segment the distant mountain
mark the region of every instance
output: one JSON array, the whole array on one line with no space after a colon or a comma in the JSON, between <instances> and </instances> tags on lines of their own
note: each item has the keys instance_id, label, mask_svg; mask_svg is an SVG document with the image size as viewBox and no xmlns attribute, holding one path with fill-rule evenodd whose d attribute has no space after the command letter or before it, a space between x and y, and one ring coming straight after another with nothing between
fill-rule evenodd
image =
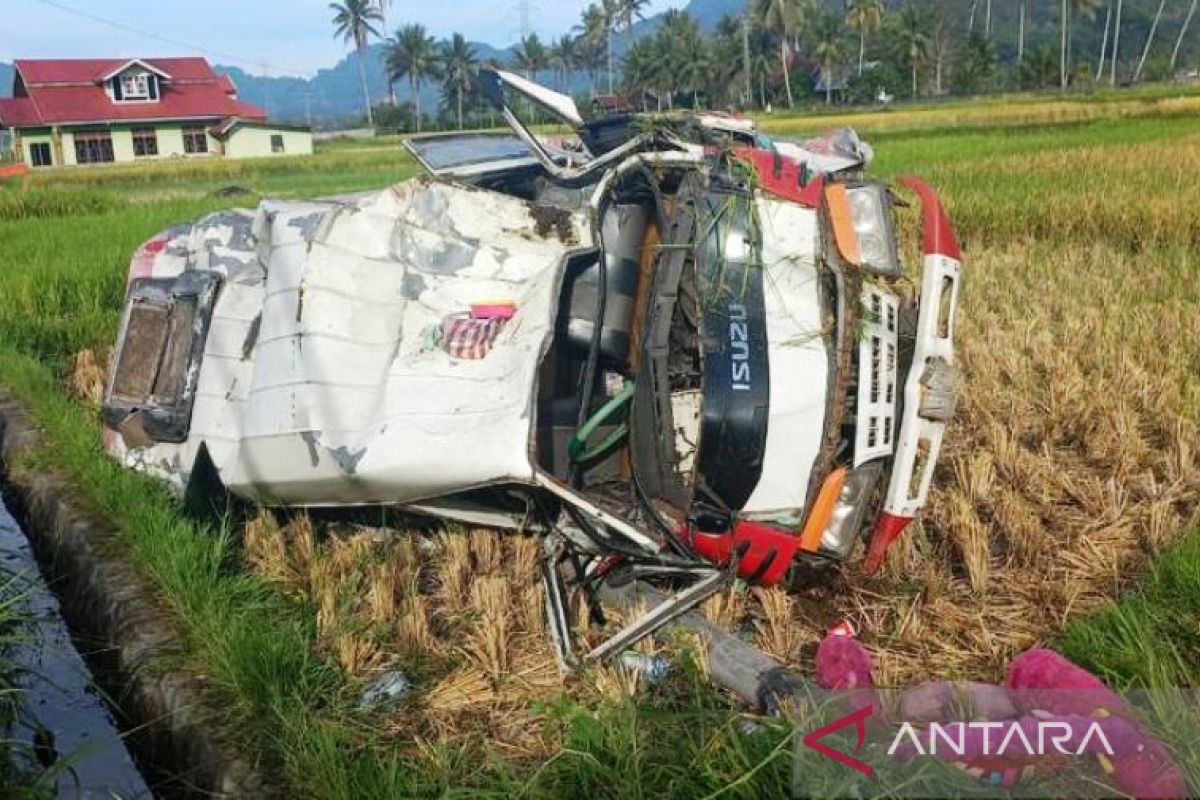
<instances>
[{"instance_id":1,"label":"distant mountain","mask_svg":"<svg viewBox=\"0 0 1200 800\"><path fill-rule=\"evenodd\" d=\"M11 64L0 62L0 98L6 98L11 96L14 74L14 69Z\"/></svg>"},{"instance_id":2,"label":"distant mountain","mask_svg":"<svg viewBox=\"0 0 1200 800\"><path fill-rule=\"evenodd\" d=\"M321 70L311 79L255 75L237 67L214 65L215 71L229 76L238 88L240 99L266 108L273 119L319 127L332 125L363 114L361 82L356 54L352 51L333 67ZM375 103L386 97L388 92L384 77L385 45L376 42L367 49L366 68L369 92ZM483 43L472 43L478 60L485 63L491 61L506 62L511 56L511 48L503 51ZM424 110L436 110L441 92L437 86L427 83L420 94ZM396 83L397 102L407 102L411 95L407 81Z\"/></svg>"}]
</instances>

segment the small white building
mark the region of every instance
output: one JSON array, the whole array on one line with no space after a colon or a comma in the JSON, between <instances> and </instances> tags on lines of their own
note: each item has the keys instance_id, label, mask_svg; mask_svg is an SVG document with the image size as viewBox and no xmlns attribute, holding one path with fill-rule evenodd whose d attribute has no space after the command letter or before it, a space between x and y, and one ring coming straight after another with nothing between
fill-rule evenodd
<instances>
[{"instance_id":1,"label":"small white building","mask_svg":"<svg viewBox=\"0 0 1200 800\"><path fill-rule=\"evenodd\" d=\"M30 167L132 162L170 158L241 158L312 154L312 135L308 129L269 122L265 110L240 100L230 77L216 74L204 58L16 60L12 99L0 99L0 129L10 132L13 148Z\"/></svg>"}]
</instances>

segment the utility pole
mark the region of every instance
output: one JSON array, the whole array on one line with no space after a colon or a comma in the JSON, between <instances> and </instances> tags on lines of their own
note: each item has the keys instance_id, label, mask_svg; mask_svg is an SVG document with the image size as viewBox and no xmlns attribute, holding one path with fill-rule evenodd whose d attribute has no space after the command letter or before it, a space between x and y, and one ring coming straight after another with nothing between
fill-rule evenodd
<instances>
[{"instance_id":1,"label":"utility pole","mask_svg":"<svg viewBox=\"0 0 1200 800\"><path fill-rule=\"evenodd\" d=\"M522 40L526 39L531 33L531 0L518 0L518 11L520 31L520 36Z\"/></svg>"}]
</instances>

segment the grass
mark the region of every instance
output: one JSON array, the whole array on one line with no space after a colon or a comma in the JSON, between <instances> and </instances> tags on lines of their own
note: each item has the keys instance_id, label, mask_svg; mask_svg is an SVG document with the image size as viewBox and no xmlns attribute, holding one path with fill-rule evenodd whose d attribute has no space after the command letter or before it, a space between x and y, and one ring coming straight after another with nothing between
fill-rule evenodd
<instances>
[{"instance_id":1,"label":"grass","mask_svg":"<svg viewBox=\"0 0 1200 800\"><path fill-rule=\"evenodd\" d=\"M38 764L32 747L26 742L8 736L22 716L27 722L32 715L21 682L26 668L13 660L13 650L30 642L30 629L35 623L27 609L27 588L28 576L15 574L6 568L0 566L0 785L5 791L5 796L20 800L37 800L51 797L56 770L47 771Z\"/></svg>"},{"instance_id":2,"label":"grass","mask_svg":"<svg viewBox=\"0 0 1200 800\"><path fill-rule=\"evenodd\" d=\"M341 141L308 160L188 163L46 172L0 189L0 381L22 397L45 434L45 445L23 469L56 468L66 472L90 507L115 521L123 546L169 605L187 640L186 663L207 675L214 697L239 721L248 751L296 792L323 797L601 794L624 797L782 794L790 777L782 724L745 734L740 710L707 684L685 647L674 678L649 686L611 668L591 671L563 688L553 677L535 593L529 592L528 545L475 532L426 531L422 538L380 536L400 524L358 525L266 516L218 528L183 518L163 490L103 457L95 411L65 391L77 352L104 353L113 341L129 255L140 241L177 222L270 193L298 197L384 186L415 171L391 140L356 147ZM959 334L966 389L928 518L897 549L884 575L868 581L849 573L830 589L794 596L765 592L717 597L704 610L782 659L805 669L825 626L845 615L855 618L887 684L937 677L997 678L1016 651L1047 641L1119 683L1198 685L1200 537L1190 537L1200 492L1200 335L1193 249L1199 245L1200 120L1179 114L1171 91L1010 101L857 114L853 121L877 130L878 174L922 173L943 191L967 248L967 283ZM385 670L400 668L420 686L396 707L364 712L356 706L362 686ZM771 127L819 129L841 118L771 119ZM246 198L224 199L212 193L231 184L251 190Z\"/></svg>"},{"instance_id":3,"label":"grass","mask_svg":"<svg viewBox=\"0 0 1200 800\"><path fill-rule=\"evenodd\" d=\"M966 99L952 99L931 103L904 103L888 108L859 108L851 111L832 113L820 105L805 112L786 111L757 117L764 130L778 134L818 131L834 127L851 126L877 140L893 135L953 129L1049 125L1083 121L1182 115L1200 109L1200 89L1194 85L1152 84L1129 90L1100 89L1070 93L1013 93Z\"/></svg>"}]
</instances>

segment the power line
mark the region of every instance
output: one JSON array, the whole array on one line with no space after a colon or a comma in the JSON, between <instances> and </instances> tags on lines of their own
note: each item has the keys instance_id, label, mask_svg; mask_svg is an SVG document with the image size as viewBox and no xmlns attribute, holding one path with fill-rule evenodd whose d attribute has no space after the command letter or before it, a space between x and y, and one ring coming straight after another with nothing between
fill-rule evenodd
<instances>
[{"instance_id":1,"label":"power line","mask_svg":"<svg viewBox=\"0 0 1200 800\"><path fill-rule=\"evenodd\" d=\"M77 9L54 0L39 0L42 4L79 17L119 30L163 43L255 68L269 67L272 71L307 78L309 74L302 70L282 67L278 65L271 65L259 60L246 59L230 54L197 46L193 44L136 28L89 12Z\"/></svg>"},{"instance_id":2,"label":"power line","mask_svg":"<svg viewBox=\"0 0 1200 800\"><path fill-rule=\"evenodd\" d=\"M518 0L518 8L521 40L525 40L531 32L531 4L530 0Z\"/></svg>"}]
</instances>

